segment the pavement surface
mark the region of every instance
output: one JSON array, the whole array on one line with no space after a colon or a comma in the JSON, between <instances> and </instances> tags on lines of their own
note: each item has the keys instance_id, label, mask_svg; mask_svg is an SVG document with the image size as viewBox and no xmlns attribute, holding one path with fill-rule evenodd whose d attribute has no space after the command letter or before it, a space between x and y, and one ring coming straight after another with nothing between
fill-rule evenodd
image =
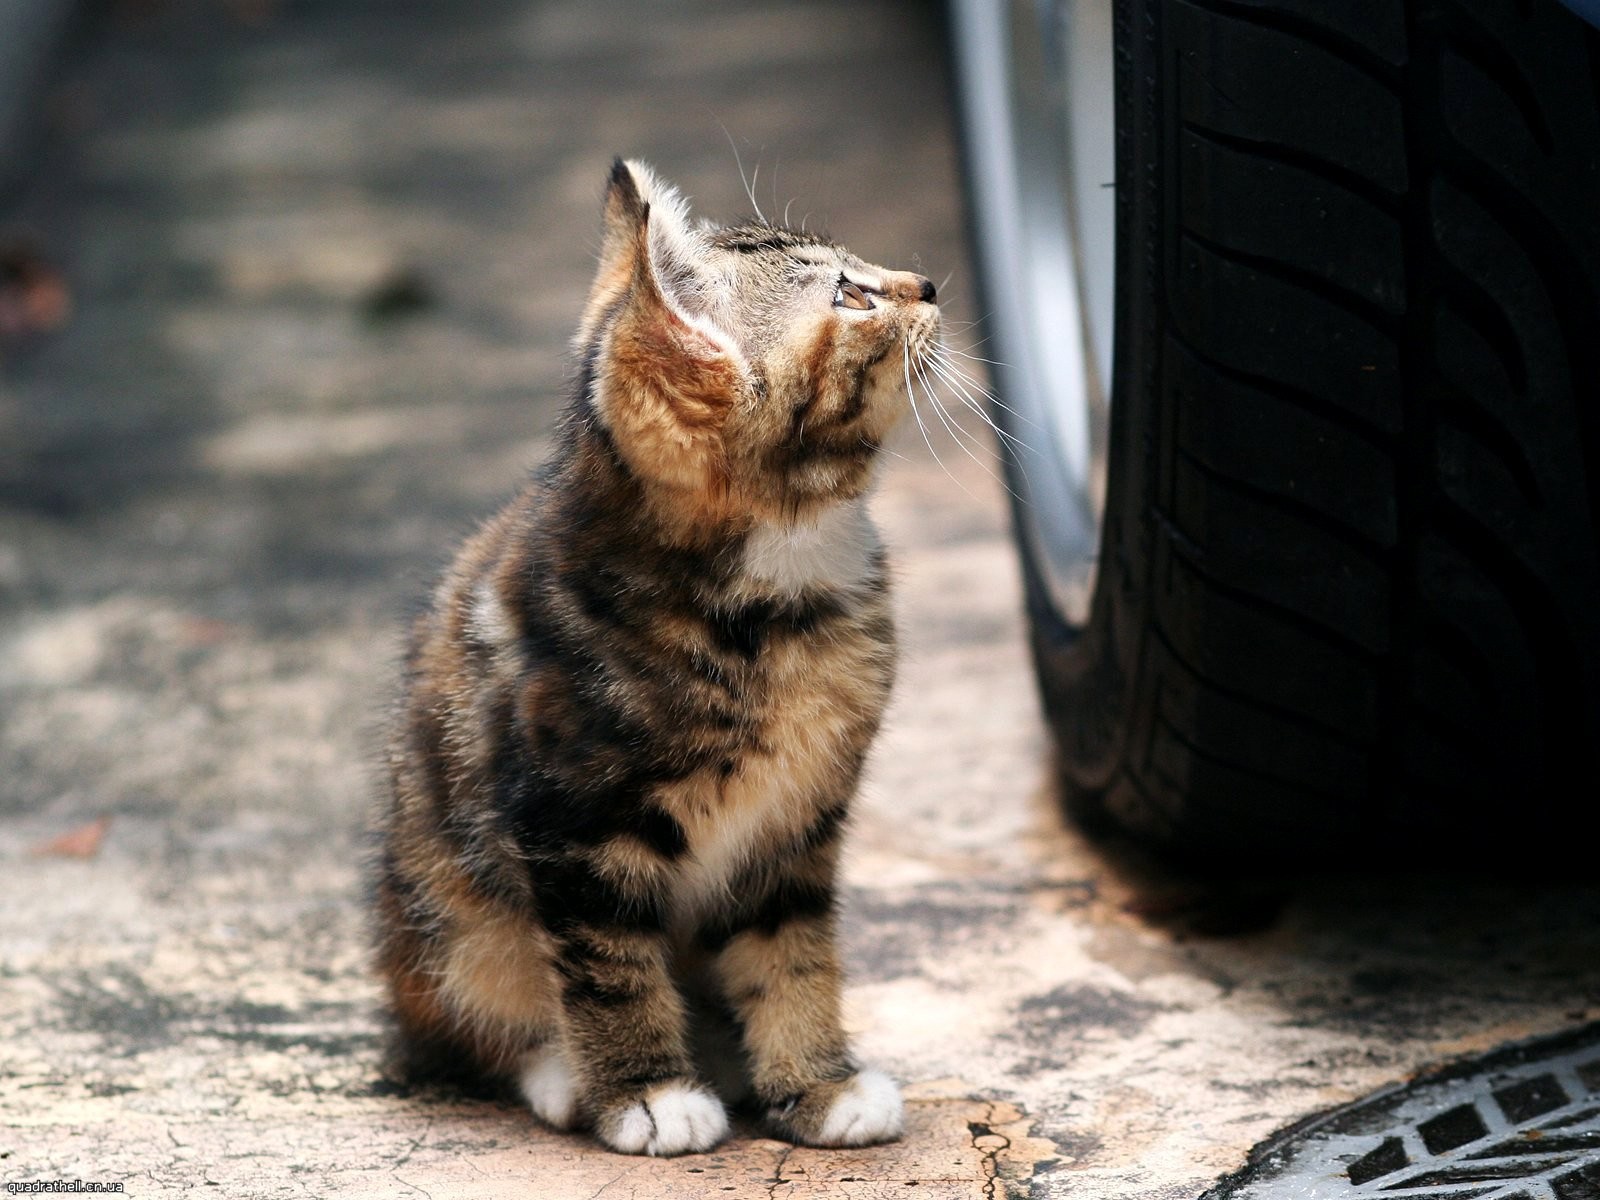
<instances>
[{"instance_id":1,"label":"pavement surface","mask_svg":"<svg viewBox=\"0 0 1600 1200\"><path fill-rule=\"evenodd\" d=\"M926 3L512 2L345 4L151 1L110 6L63 73L44 165L4 224L27 229L69 289L71 318L52 335L12 331L0 358L0 1183L82 1179L154 1195L530 1197L1194 1197L1274 1129L1441 1059L1600 1016L1600 901L1592 885L1534 878L1481 883L1422 864L1409 878L1297 878L1290 864L1265 864L1266 878L1221 890L1163 876L1088 843L1060 823L1024 647L1017 575L991 459L968 457L944 429L900 439L875 507L897 556L905 665L854 827L845 901L850 1017L864 1054L906 1081L910 1130L899 1144L850 1153L791 1148L745 1128L716 1153L663 1162L614 1156L498 1103L400 1087L380 1072L383 1021L367 960L360 895L361 831L404 618L456 541L541 458L569 369L563 351L589 282L603 173L615 152L650 158L710 215L746 209L731 137L765 207L825 224L862 256L942 278L954 345L977 341L939 26Z\"/></svg>"}]
</instances>

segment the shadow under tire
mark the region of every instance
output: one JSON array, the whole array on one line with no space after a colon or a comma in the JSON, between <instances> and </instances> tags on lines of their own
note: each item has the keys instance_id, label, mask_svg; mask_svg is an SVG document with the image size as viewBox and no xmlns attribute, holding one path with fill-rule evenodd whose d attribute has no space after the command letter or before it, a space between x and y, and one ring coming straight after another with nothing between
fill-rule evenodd
<instances>
[{"instance_id":1,"label":"shadow under tire","mask_svg":"<svg viewBox=\"0 0 1600 1200\"><path fill-rule=\"evenodd\" d=\"M1096 589L1084 628L1062 621L1028 549L1028 525L1050 517L1017 505L1032 645L1070 812L1183 859L1218 863L1269 854L1368 861L1426 846L1562 847L1600 788L1600 35L1553 0L1377 3L1324 0L1122 0L1117 7L1117 247L1116 340L1106 505Z\"/></svg>"}]
</instances>

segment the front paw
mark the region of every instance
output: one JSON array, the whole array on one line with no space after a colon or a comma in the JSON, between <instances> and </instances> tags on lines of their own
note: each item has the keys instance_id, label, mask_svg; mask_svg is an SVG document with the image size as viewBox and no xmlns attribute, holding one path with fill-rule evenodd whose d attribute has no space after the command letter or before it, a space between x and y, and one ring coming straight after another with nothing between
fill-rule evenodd
<instances>
[{"instance_id":1,"label":"front paw","mask_svg":"<svg viewBox=\"0 0 1600 1200\"><path fill-rule=\"evenodd\" d=\"M601 1140L613 1149L624 1153L666 1156L709 1150L727 1135L729 1127L726 1113L721 1102L702 1087L677 1079L653 1088L641 1098L614 1106L601 1115L596 1124L596 1131Z\"/></svg>"},{"instance_id":2,"label":"front paw","mask_svg":"<svg viewBox=\"0 0 1600 1200\"><path fill-rule=\"evenodd\" d=\"M892 1140L904 1131L904 1109L898 1085L886 1075L876 1070L863 1070L844 1080L815 1086L789 1105L771 1114L776 1124L796 1141L811 1145L829 1147L859 1146Z\"/></svg>"}]
</instances>

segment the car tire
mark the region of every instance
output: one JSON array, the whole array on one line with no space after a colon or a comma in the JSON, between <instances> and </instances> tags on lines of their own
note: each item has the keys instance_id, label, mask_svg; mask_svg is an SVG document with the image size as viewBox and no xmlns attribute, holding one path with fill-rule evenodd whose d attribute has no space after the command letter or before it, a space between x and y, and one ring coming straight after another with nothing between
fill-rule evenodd
<instances>
[{"instance_id":1,"label":"car tire","mask_svg":"<svg viewBox=\"0 0 1600 1200\"><path fill-rule=\"evenodd\" d=\"M1071 624L1048 585L1036 548L1052 514L1015 504L1034 659L1070 812L1187 860L1218 865L1268 855L1361 860L1460 846L1570 846L1572 818L1593 808L1600 774L1600 35L1553 0L1118 0L1115 11L1117 184L1115 338L1106 492L1095 587L1085 623ZM1002 408L995 415L1017 439L1030 434Z\"/></svg>"}]
</instances>

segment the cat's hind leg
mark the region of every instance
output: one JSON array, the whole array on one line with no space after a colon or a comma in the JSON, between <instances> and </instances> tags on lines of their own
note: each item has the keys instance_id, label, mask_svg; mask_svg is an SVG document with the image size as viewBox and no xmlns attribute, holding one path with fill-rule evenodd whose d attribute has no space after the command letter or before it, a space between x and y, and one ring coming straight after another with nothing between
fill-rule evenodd
<instances>
[{"instance_id":1,"label":"cat's hind leg","mask_svg":"<svg viewBox=\"0 0 1600 1200\"><path fill-rule=\"evenodd\" d=\"M568 1056L559 1039L553 1037L542 1044L524 1053L516 1068L518 1090L535 1115L545 1123L559 1130L570 1130L577 1122L579 1114L579 1085Z\"/></svg>"},{"instance_id":2,"label":"cat's hind leg","mask_svg":"<svg viewBox=\"0 0 1600 1200\"><path fill-rule=\"evenodd\" d=\"M570 1072L561 1075L562 1057L544 1050L559 1046L561 1007L554 941L530 909L509 899L488 899L460 872L436 868L417 883L407 879L391 859L376 888L381 923L378 966L388 985L397 1034L396 1056L410 1078L447 1078L470 1087L491 1086L497 1093L507 1081L517 1084L541 1119L563 1127L570 1124L575 1106ZM444 857L431 842L429 863Z\"/></svg>"}]
</instances>

